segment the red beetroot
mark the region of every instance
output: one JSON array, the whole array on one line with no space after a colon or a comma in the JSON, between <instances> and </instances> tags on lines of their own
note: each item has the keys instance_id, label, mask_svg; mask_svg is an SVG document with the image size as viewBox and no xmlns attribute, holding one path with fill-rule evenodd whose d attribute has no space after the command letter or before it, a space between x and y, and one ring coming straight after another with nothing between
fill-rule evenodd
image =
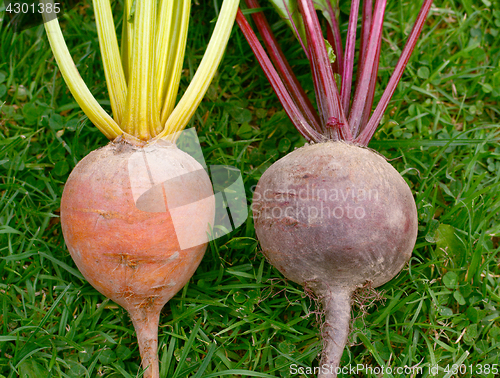
<instances>
[{"instance_id":1,"label":"red beetroot","mask_svg":"<svg viewBox=\"0 0 500 378\"><path fill-rule=\"evenodd\" d=\"M433 1L424 0L404 48L378 104L372 112L382 45L382 33L387 0L365 1L352 0L344 52L342 50L341 32L337 1L271 0L278 12L293 29L309 61L316 98L315 107L296 78L257 0L245 0L247 7L252 8L252 17L265 45L266 51L241 11L237 16L237 22L292 123L308 141L319 143L296 150L273 165L263 175L256 188L253 208L256 232L266 256L287 278L311 288L322 301L326 317L323 334L325 342L322 363L325 367L318 377L335 377L349 328L351 294L356 288L368 283L375 288L395 276L409 259L418 233L416 208L410 189L396 171L383 158L360 146L366 147L378 126L414 49ZM355 85L353 85L356 38L361 7L362 32ZM326 17L326 22L320 23L319 13ZM328 52L325 37L333 50Z\"/></svg>"},{"instance_id":2,"label":"red beetroot","mask_svg":"<svg viewBox=\"0 0 500 378\"><path fill-rule=\"evenodd\" d=\"M380 286L394 277L410 258L417 237L417 211L410 188L396 170L380 156L368 149L341 142L326 142L310 145L296 150L275 163L262 175L254 194L253 212L256 232L266 257L287 278L312 290L322 302L326 318L323 333L325 345L321 365L326 366L328 371L334 371L338 366L349 331L351 296L354 290L368 283L373 287ZM327 374L319 376L327 377L336 376Z\"/></svg>"}]
</instances>

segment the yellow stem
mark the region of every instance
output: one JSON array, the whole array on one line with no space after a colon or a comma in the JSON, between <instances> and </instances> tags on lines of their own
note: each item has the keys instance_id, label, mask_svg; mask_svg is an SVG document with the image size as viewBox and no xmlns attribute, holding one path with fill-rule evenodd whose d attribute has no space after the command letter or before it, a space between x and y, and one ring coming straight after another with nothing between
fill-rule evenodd
<instances>
[{"instance_id":1,"label":"yellow stem","mask_svg":"<svg viewBox=\"0 0 500 378\"><path fill-rule=\"evenodd\" d=\"M131 0L124 0L124 7L122 25L122 33L121 46L120 48L122 65L124 73L125 80L128 85L129 69L129 44L132 37L131 29L131 25L128 20L130 13Z\"/></svg>"},{"instance_id":2,"label":"yellow stem","mask_svg":"<svg viewBox=\"0 0 500 378\"><path fill-rule=\"evenodd\" d=\"M174 109L180 82L185 52L188 30L191 0L180 0L174 9L174 17L171 26L171 36L168 48L169 57L165 77L165 86L162 93L161 124L163 130L163 126Z\"/></svg>"},{"instance_id":3,"label":"yellow stem","mask_svg":"<svg viewBox=\"0 0 500 378\"><path fill-rule=\"evenodd\" d=\"M120 127L100 105L94 97L81 77L75 65L64 40L57 17L44 23L49 42L62 75L72 94L81 108L91 121L108 139L112 140L123 133Z\"/></svg>"},{"instance_id":4,"label":"yellow stem","mask_svg":"<svg viewBox=\"0 0 500 378\"><path fill-rule=\"evenodd\" d=\"M127 88L117 40L110 2L109 0L93 0L97 28L101 53L110 100L112 110L115 121L120 125L123 117L127 94Z\"/></svg>"},{"instance_id":5,"label":"yellow stem","mask_svg":"<svg viewBox=\"0 0 500 378\"><path fill-rule=\"evenodd\" d=\"M133 49L129 52L131 65L130 65L128 93L127 98L127 105L123 125L123 129L128 133L142 140L149 140L151 137L151 129L156 127L155 123L159 123L159 115L156 106L153 81L154 77L152 70L154 59L154 50L152 46L155 24L153 16L155 13L155 0L137 0L135 6L134 22Z\"/></svg>"},{"instance_id":6,"label":"yellow stem","mask_svg":"<svg viewBox=\"0 0 500 378\"><path fill-rule=\"evenodd\" d=\"M156 48L158 61L157 67L158 67L156 78L158 85L158 90L157 94L158 102L158 106L160 109L164 101L164 97L166 92L167 82L166 77L168 61L171 54L169 49L170 43L174 29L171 27L174 23L174 1L160 0L158 10L156 38L157 40L157 44Z\"/></svg>"},{"instance_id":7,"label":"yellow stem","mask_svg":"<svg viewBox=\"0 0 500 378\"><path fill-rule=\"evenodd\" d=\"M166 122L163 130L155 139L161 138L172 139L171 135L179 135L175 132L182 130L187 124L199 105L207 90L221 60L229 38L239 4L239 0L224 0L220 14L214 31L204 56L194 77L183 96L168 118Z\"/></svg>"}]
</instances>

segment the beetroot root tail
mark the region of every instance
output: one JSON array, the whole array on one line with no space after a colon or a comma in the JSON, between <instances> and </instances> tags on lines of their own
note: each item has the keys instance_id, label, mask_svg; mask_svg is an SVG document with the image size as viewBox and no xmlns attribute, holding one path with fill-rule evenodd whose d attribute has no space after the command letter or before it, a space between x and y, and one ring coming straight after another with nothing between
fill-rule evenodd
<instances>
[{"instance_id":1,"label":"beetroot root tail","mask_svg":"<svg viewBox=\"0 0 500 378\"><path fill-rule=\"evenodd\" d=\"M159 317L160 311L155 309L151 310L140 308L135 311L130 311L130 315L137 335L142 363L142 367L146 369L142 378L159 378L159 365L157 352L158 350L158 335Z\"/></svg>"},{"instance_id":2,"label":"beetroot root tail","mask_svg":"<svg viewBox=\"0 0 500 378\"><path fill-rule=\"evenodd\" d=\"M320 364L321 369L318 378L337 378L336 372L338 367L348 338L351 308L351 300L352 292L350 289L338 288L331 288L333 289L320 296L325 314L325 322L323 326L323 338L324 344L322 358Z\"/></svg>"}]
</instances>

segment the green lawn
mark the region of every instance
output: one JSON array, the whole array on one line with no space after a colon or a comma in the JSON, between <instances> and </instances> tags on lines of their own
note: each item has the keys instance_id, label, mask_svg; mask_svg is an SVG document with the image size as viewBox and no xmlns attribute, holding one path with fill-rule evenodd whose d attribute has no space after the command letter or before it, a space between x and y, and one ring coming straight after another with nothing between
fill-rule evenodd
<instances>
[{"instance_id":1,"label":"green lawn","mask_svg":"<svg viewBox=\"0 0 500 378\"><path fill-rule=\"evenodd\" d=\"M500 360L500 145L500 0L436 0L409 65L370 147L384 154L407 181L415 195L420 223L417 243L410 263L397 277L379 289L379 302L360 296L354 308L350 345L343 354L343 366L362 364L377 368L422 366L422 372L407 377L499 377L493 370ZM14 35L2 20L0 30L0 377L136 377L140 372L140 358L134 331L126 311L100 295L79 273L64 244L59 221L60 196L69 173L80 159L107 141L85 117L70 94L57 69L42 25ZM306 377L292 372L290 366L317 367L321 346L314 304L299 286L287 281L262 257L250 217L240 229L211 243L203 261L188 285L165 306L160 319L159 350L161 377ZM259 177L275 160L305 143L286 117L237 26L218 74L190 125L197 129L208 164L234 165L242 171L249 202ZM86 0L61 19L65 37L82 77L105 108L110 110L90 2ZM390 1L386 18L377 99L381 94L412 25L420 0ZM185 89L201 58L216 17L215 1L193 1L191 27L182 85ZM307 61L284 24L272 16L277 34L307 90L313 91ZM399 377L395 374L360 371L343 377ZM452 364L463 364L459 373L452 371ZM115 4L118 22L121 5ZM342 10L350 5L342 0Z\"/></svg>"}]
</instances>

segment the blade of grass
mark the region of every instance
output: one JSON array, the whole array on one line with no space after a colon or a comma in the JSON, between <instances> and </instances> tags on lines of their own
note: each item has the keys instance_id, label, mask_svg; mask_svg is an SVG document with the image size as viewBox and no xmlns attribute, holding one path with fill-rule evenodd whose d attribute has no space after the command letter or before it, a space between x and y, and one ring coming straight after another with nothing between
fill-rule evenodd
<instances>
[{"instance_id":1,"label":"blade of grass","mask_svg":"<svg viewBox=\"0 0 500 378\"><path fill-rule=\"evenodd\" d=\"M252 17L262 37L270 57L282 79L286 88L309 124L319 132L321 128L318 114L306 94L293 72L271 29L263 12L254 12ZM246 3L249 8L260 8L259 4L257 0L246 0Z\"/></svg>"},{"instance_id":2,"label":"blade of grass","mask_svg":"<svg viewBox=\"0 0 500 378\"><path fill-rule=\"evenodd\" d=\"M55 300L50 308L38 324L35 330L31 333L22 350L20 351L19 356L17 361L15 361L16 365L23 359L24 353L29 345L30 342L33 338L38 332L45 324L57 307L59 303L63 298L66 293L72 285L70 282L61 293Z\"/></svg>"},{"instance_id":3,"label":"blade of grass","mask_svg":"<svg viewBox=\"0 0 500 378\"><path fill-rule=\"evenodd\" d=\"M199 105L207 90L221 60L230 35L236 13L238 9L239 0L224 0L214 31L202 60L194 77L183 96L166 121L164 129L155 139L168 137L169 135L182 130L187 124Z\"/></svg>"},{"instance_id":4,"label":"blade of grass","mask_svg":"<svg viewBox=\"0 0 500 378\"><path fill-rule=\"evenodd\" d=\"M120 125L122 121L127 95L127 88L117 40L110 2L109 0L93 0L94 10L101 54L113 115L116 122Z\"/></svg>"},{"instance_id":5,"label":"blade of grass","mask_svg":"<svg viewBox=\"0 0 500 378\"><path fill-rule=\"evenodd\" d=\"M177 378L178 377L181 370L185 363L187 355L190 352L193 345L196 337L200 328L202 318L199 318L191 332L191 334L189 338L184 346L182 350L182 353L179 359L179 363L174 373L173 378Z\"/></svg>"},{"instance_id":6,"label":"blade of grass","mask_svg":"<svg viewBox=\"0 0 500 378\"><path fill-rule=\"evenodd\" d=\"M176 344L176 339L175 337L171 337L168 347L167 349L165 345L165 349L166 349L163 353L160 366L160 376L163 377L167 376L167 374L170 370L170 366L173 359L174 351Z\"/></svg>"},{"instance_id":7,"label":"blade of grass","mask_svg":"<svg viewBox=\"0 0 500 378\"><path fill-rule=\"evenodd\" d=\"M387 86L375 110L366 127L356 140L359 143L365 145L369 142L379 124L391 98L395 91L396 87L402 76L404 70L415 47L423 26L432 4L433 0L425 0L425 1L417 17L416 21L405 46Z\"/></svg>"},{"instance_id":8,"label":"blade of grass","mask_svg":"<svg viewBox=\"0 0 500 378\"><path fill-rule=\"evenodd\" d=\"M175 106L182 71L188 30L191 0L184 0L175 3L173 21L170 26L171 28L171 37L169 41L168 50L169 55L165 72L163 82L158 81L162 86L159 95L162 106L161 115L161 121L162 129ZM158 45L158 51L162 51L162 46Z\"/></svg>"},{"instance_id":9,"label":"blade of grass","mask_svg":"<svg viewBox=\"0 0 500 378\"><path fill-rule=\"evenodd\" d=\"M82 281L86 281L82 274L78 270L59 260L53 256L50 255L39 251L38 254L43 257L48 259L54 263L55 264L61 267Z\"/></svg>"},{"instance_id":10,"label":"blade of grass","mask_svg":"<svg viewBox=\"0 0 500 378\"><path fill-rule=\"evenodd\" d=\"M456 366L465 366L464 362L470 354L470 352L466 350L454 364ZM451 370L447 372L447 374L442 377L444 378L450 378L455 374L454 369L451 369Z\"/></svg>"},{"instance_id":11,"label":"blade of grass","mask_svg":"<svg viewBox=\"0 0 500 378\"><path fill-rule=\"evenodd\" d=\"M318 141L322 140L322 136L309 125L286 89L278 74L255 34L240 10L238 11L236 20L240 28L253 51L267 78L288 116L298 131L309 141Z\"/></svg>"},{"instance_id":12,"label":"blade of grass","mask_svg":"<svg viewBox=\"0 0 500 378\"><path fill-rule=\"evenodd\" d=\"M270 378L274 378L277 376L275 375L270 375L266 373L255 372L253 371L241 369L231 369L223 371L208 374L203 377L206 378L211 378L225 376L242 376L253 377Z\"/></svg>"},{"instance_id":13,"label":"blade of grass","mask_svg":"<svg viewBox=\"0 0 500 378\"><path fill-rule=\"evenodd\" d=\"M325 133L331 136L331 139L336 140L340 137L345 140L353 140L343 112L340 98L335 81L318 18L314 6L313 0L299 0L299 8L304 20L310 56L311 67L315 84L316 95Z\"/></svg>"},{"instance_id":14,"label":"blade of grass","mask_svg":"<svg viewBox=\"0 0 500 378\"><path fill-rule=\"evenodd\" d=\"M377 74L373 72L374 64L369 64L375 61L377 50L377 42L380 38L382 32L383 22L387 0L376 0L375 7L375 12L372 25L365 58L362 64L361 74L358 78L351 110L349 114L349 124L353 135L357 135L361 122L363 113L365 109L366 101L370 86L370 82L373 75Z\"/></svg>"},{"instance_id":15,"label":"blade of grass","mask_svg":"<svg viewBox=\"0 0 500 378\"><path fill-rule=\"evenodd\" d=\"M214 342L212 343L211 343L205 356L197 372L192 378L201 378L206 369L211 361L214 354L217 348L217 344Z\"/></svg>"}]
</instances>

